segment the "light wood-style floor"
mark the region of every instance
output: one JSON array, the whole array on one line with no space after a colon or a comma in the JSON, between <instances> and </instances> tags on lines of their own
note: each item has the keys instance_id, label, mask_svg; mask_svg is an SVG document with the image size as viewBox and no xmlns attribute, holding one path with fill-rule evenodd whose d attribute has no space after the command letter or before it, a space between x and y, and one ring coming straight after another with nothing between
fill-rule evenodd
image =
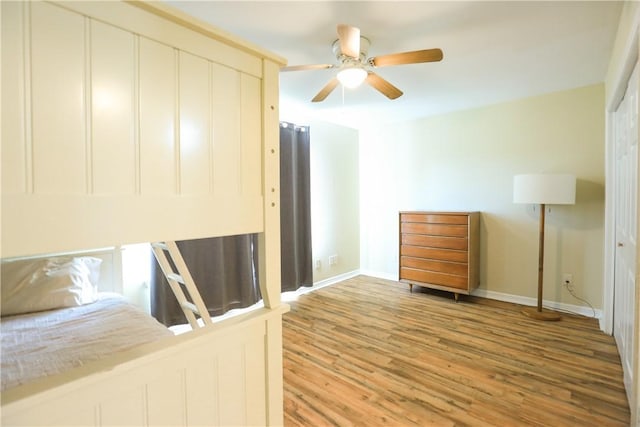
<instances>
[{"instance_id":1,"label":"light wood-style floor","mask_svg":"<svg viewBox=\"0 0 640 427\"><path fill-rule=\"evenodd\" d=\"M525 426L629 426L630 416L622 380L621 366L613 338L599 332L597 320L567 315L559 322L537 322L521 315L517 305L464 296L456 304L451 295L414 287L413 294L405 284L362 276L303 295L291 305L291 311L284 316L284 342L285 426Z\"/></svg>"}]
</instances>

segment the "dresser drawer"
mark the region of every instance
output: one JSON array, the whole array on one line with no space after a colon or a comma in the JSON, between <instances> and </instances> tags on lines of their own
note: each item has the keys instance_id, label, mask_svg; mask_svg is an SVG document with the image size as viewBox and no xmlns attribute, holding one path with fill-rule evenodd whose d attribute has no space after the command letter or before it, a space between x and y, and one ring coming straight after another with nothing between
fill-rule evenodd
<instances>
[{"instance_id":1,"label":"dresser drawer","mask_svg":"<svg viewBox=\"0 0 640 427\"><path fill-rule=\"evenodd\" d=\"M402 279L424 283L445 286L460 289L468 289L468 278L463 276L459 276L440 273L409 268L405 267L401 267L400 271Z\"/></svg>"},{"instance_id":2,"label":"dresser drawer","mask_svg":"<svg viewBox=\"0 0 640 427\"><path fill-rule=\"evenodd\" d=\"M443 261L428 259L403 256L401 259L401 267L406 267L435 272L445 273L454 275L465 276L468 274L468 267L466 263L462 263Z\"/></svg>"},{"instance_id":3,"label":"dresser drawer","mask_svg":"<svg viewBox=\"0 0 640 427\"><path fill-rule=\"evenodd\" d=\"M421 234L443 236L466 237L468 233L468 229L467 225L457 225L443 224L423 223L405 222L401 224L401 232L409 234Z\"/></svg>"},{"instance_id":4,"label":"dresser drawer","mask_svg":"<svg viewBox=\"0 0 640 427\"><path fill-rule=\"evenodd\" d=\"M453 224L464 225L468 224L468 215L448 214L447 215L443 214L417 213L401 213L400 221L403 222L431 223L436 224Z\"/></svg>"},{"instance_id":5,"label":"dresser drawer","mask_svg":"<svg viewBox=\"0 0 640 427\"><path fill-rule=\"evenodd\" d=\"M434 248L408 245L401 245L400 256L406 256L446 261L468 263L468 252L465 250L455 250Z\"/></svg>"},{"instance_id":6,"label":"dresser drawer","mask_svg":"<svg viewBox=\"0 0 640 427\"><path fill-rule=\"evenodd\" d=\"M402 239L401 243L404 245L409 245L448 249L463 250L467 250L467 238L459 237L447 237L433 236L414 234L402 234Z\"/></svg>"}]
</instances>

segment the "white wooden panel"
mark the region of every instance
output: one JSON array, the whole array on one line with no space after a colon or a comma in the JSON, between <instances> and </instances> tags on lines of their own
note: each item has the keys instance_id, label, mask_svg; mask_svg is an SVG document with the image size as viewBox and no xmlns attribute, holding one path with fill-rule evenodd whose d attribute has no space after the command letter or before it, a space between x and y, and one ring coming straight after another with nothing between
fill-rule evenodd
<instances>
[{"instance_id":1,"label":"white wooden panel","mask_svg":"<svg viewBox=\"0 0 640 427\"><path fill-rule=\"evenodd\" d=\"M220 396L217 377L218 367L216 355L211 354L207 354L206 357L201 357L186 374L187 394L187 423L190 425L206 425L211 422L214 425L220 425L219 416L219 409L218 405Z\"/></svg>"},{"instance_id":2,"label":"white wooden panel","mask_svg":"<svg viewBox=\"0 0 640 427\"><path fill-rule=\"evenodd\" d=\"M99 421L98 425L109 426L120 426L133 425L140 426L147 425L146 420L146 405L145 392L143 387L138 386L136 387L129 387L120 389L109 398L99 404Z\"/></svg>"},{"instance_id":3,"label":"white wooden panel","mask_svg":"<svg viewBox=\"0 0 640 427\"><path fill-rule=\"evenodd\" d=\"M241 158L241 116L240 75L237 71L215 64L212 71L213 79L213 113L214 135L213 158L213 183L214 193L223 195L238 194L241 190L242 169L240 164Z\"/></svg>"},{"instance_id":4,"label":"white wooden panel","mask_svg":"<svg viewBox=\"0 0 640 427\"><path fill-rule=\"evenodd\" d=\"M93 194L133 194L136 190L136 147L134 137L135 116L134 111L134 74L135 70L134 57L134 36L130 33L96 21L91 21L91 73L92 95L92 160Z\"/></svg>"},{"instance_id":5,"label":"white wooden panel","mask_svg":"<svg viewBox=\"0 0 640 427\"><path fill-rule=\"evenodd\" d=\"M140 109L140 190L142 194L175 194L177 190L177 174L175 129L176 111L176 58L174 49L162 44L140 37L139 49Z\"/></svg>"},{"instance_id":6,"label":"white wooden panel","mask_svg":"<svg viewBox=\"0 0 640 427\"><path fill-rule=\"evenodd\" d=\"M268 379L265 363L266 358L265 351L265 342L257 339L247 341L244 347L245 355L250 355L250 357L245 357L244 363L245 367L245 375L246 383L245 387L247 415L246 425L262 425L267 417L266 415L267 407L265 400Z\"/></svg>"},{"instance_id":7,"label":"white wooden panel","mask_svg":"<svg viewBox=\"0 0 640 427\"><path fill-rule=\"evenodd\" d=\"M90 72L95 58L96 79L101 75L105 59L99 46L105 39L99 27L109 28L103 21L109 21L117 11L129 10L132 6L115 3L81 6L91 9L100 22L95 24L66 9L75 8L72 3L36 3L19 4L26 10L34 9L34 51L26 54L24 76L29 76L33 64L36 68L33 87L26 80L24 98L26 110L30 112L31 92L35 91L33 98L36 137L47 135L45 149L51 151L51 157L31 150L30 137L18 150L24 150L26 159L46 162L37 174L39 182L52 188L35 187L35 195L29 195L31 185L15 194L8 191L2 193L3 256L20 256L37 253L74 250L160 239L183 239L262 231L264 207L262 196L241 196L241 160L248 158L241 150L241 101L240 71L219 65L211 66L220 78L210 96L217 100L217 113L211 115L219 156L211 156L218 168L219 191L216 195L176 197L179 148L175 144L176 97L177 93L176 52L173 48L133 35L134 91L141 85L143 91L135 94L133 121L139 122L140 114L147 118L164 104L153 99L159 94L170 98L171 107L165 109L170 123L162 133L163 122L152 118L133 126L143 134L135 134L150 141L147 151L136 145L137 194L108 189L100 168L111 161L102 161L102 124L89 109L80 108L85 101L93 101L92 94L83 89L86 82L91 87ZM273 100L269 113L276 121L263 122L262 135L277 133L277 71L279 64L270 62L275 70L268 78ZM173 52L173 67L162 67L163 61L138 60L140 43L144 54L153 43L164 53ZM76 92L61 89L55 77L62 74L72 80L67 70L71 64L76 64L78 88ZM149 174L158 173L161 178L151 177L146 181L166 192L159 194L141 187L140 177L142 165ZM127 163L113 161L113 168L103 172L105 176L129 175ZM270 208L277 211L278 190L276 181L269 185ZM164 150L153 133L165 136L171 147ZM77 120L69 118L67 105L76 105ZM15 28L8 24L2 31L19 38ZM171 165L169 173L156 172L163 162ZM50 119L47 110L64 115L63 119ZM167 85L156 82L165 72L169 75ZM4 61L2 76L10 75L10 65ZM74 143L88 136L94 142L92 151L86 141ZM46 128L66 130L63 138ZM31 180L31 163L26 163L27 182ZM31 47L31 33L27 30L28 40L19 46ZM114 37L109 47L120 44L120 37ZM94 173L93 188L87 180L90 172ZM17 3L3 2L1 7L15 7ZM30 118L26 114L26 133L28 137ZM3 122L7 123L8 112L3 109ZM98 195L84 196L92 188ZM136 15L148 13L134 7ZM53 93L64 92L63 96L44 96ZM74 125L63 125L68 118ZM162 176L170 176L163 185ZM43 147L35 141L36 150ZM25 19L28 28L32 20ZM268 155L277 159L278 153ZM277 290L278 284L269 285ZM145 101L148 92L151 100Z\"/></svg>"},{"instance_id":8,"label":"white wooden panel","mask_svg":"<svg viewBox=\"0 0 640 427\"><path fill-rule=\"evenodd\" d=\"M158 378L147 385L148 424L152 426L166 425L169 426L179 426L186 425L186 405L183 375L183 370L168 370L170 371L158 372Z\"/></svg>"},{"instance_id":9,"label":"white wooden panel","mask_svg":"<svg viewBox=\"0 0 640 427\"><path fill-rule=\"evenodd\" d=\"M241 105L242 125L241 129L242 157L242 193L250 195L258 195L262 194L262 124L261 81L254 77L244 74L241 77Z\"/></svg>"},{"instance_id":10,"label":"white wooden panel","mask_svg":"<svg viewBox=\"0 0 640 427\"><path fill-rule=\"evenodd\" d=\"M256 80L241 78L241 73L261 76L262 55L238 51L236 39L225 42L222 33L210 32L217 40L207 41L203 25L183 17L174 19L161 10L157 16L146 12L156 6L148 4L138 6L116 2L66 2L59 6L48 3L29 3L25 9L33 8L33 19L24 21L34 28L26 43L25 70L14 72L34 79L24 83L24 106L32 116L26 115L25 158L34 159L32 179L29 162L25 168L28 182L32 180L36 195L2 193L2 255L13 256L164 239L183 239L266 231L269 251L268 278L279 269L277 213L277 180L271 180L277 170L277 58L270 62L267 85L261 89L270 100L259 107L245 105L256 93ZM281 317L287 306L261 310L231 323L220 324L216 328L135 349L94 364L88 364L62 376L2 393L2 425L143 425L159 414L161 423L176 424L193 410L195 425L282 424ZM209 93L216 102L211 117L217 152L211 155L219 169L216 195L178 197L180 166L177 132L179 75L177 47L225 65L212 66L213 84ZM124 169L114 160L113 170L102 170L102 155L118 157L123 154L105 142L112 137L104 132L123 134L126 124L119 117L113 129L104 130L108 119L99 112L93 84L111 78L122 84L129 59L132 63L133 121L134 131L136 194L130 194L129 182L106 182ZM262 133L270 154L265 160L265 187L274 188L267 204L261 195L240 195L250 184L244 181L242 161L255 162L255 153L245 153L245 136L255 134L255 128L242 135L243 121L255 116L255 111L262 111ZM181 371L186 371L183 386L189 396L207 395L207 399L190 398L188 411L184 399L176 396ZM122 58L117 52L128 45L121 32L134 32L132 56ZM268 282L270 306L279 301L278 278ZM218 375L236 373L244 380L227 394L228 381ZM102 24L95 24L68 9L84 10ZM222 361L213 364L201 363L203 354ZM8 25L6 31L20 39L19 31ZM33 158L28 133L33 123ZM208 408L226 409L225 416ZM91 188L100 194L86 195ZM270 325L265 337L265 323Z\"/></svg>"},{"instance_id":11,"label":"white wooden panel","mask_svg":"<svg viewBox=\"0 0 640 427\"><path fill-rule=\"evenodd\" d=\"M263 160L264 232L260 237L260 284L262 296L267 307L277 307L280 303L281 276L280 245L280 165L279 136L278 83L279 65L270 61L265 61L263 92L262 112L263 116Z\"/></svg>"},{"instance_id":12,"label":"white wooden panel","mask_svg":"<svg viewBox=\"0 0 640 427\"><path fill-rule=\"evenodd\" d=\"M267 362L266 363L266 383L267 387L266 391L267 401L267 425L284 425L283 390L283 383L282 324L282 319L275 319L271 318L266 321L267 328L266 335L267 337L265 350Z\"/></svg>"},{"instance_id":13,"label":"white wooden panel","mask_svg":"<svg viewBox=\"0 0 640 427\"><path fill-rule=\"evenodd\" d=\"M211 175L210 161L211 157L211 135L212 137L210 98L211 94L209 72L209 63L204 59L182 52L180 56L180 167L181 180L180 189L182 194L206 194L210 191Z\"/></svg>"},{"instance_id":14,"label":"white wooden panel","mask_svg":"<svg viewBox=\"0 0 640 427\"><path fill-rule=\"evenodd\" d=\"M25 142L25 118L24 114L25 104L24 89L25 85L24 68L25 60L23 46L25 36L23 22L23 4L16 2L2 2L1 39L2 83L1 97L2 121L1 131L2 145L1 157L2 181L2 193L22 193L27 191L26 149Z\"/></svg>"},{"instance_id":15,"label":"white wooden panel","mask_svg":"<svg viewBox=\"0 0 640 427\"><path fill-rule=\"evenodd\" d=\"M47 3L36 2L31 4L31 20L32 30L31 39L33 151L34 191L38 193L65 193L77 194L86 192L87 184L85 118L85 30L83 17Z\"/></svg>"},{"instance_id":16,"label":"white wooden panel","mask_svg":"<svg viewBox=\"0 0 640 427\"><path fill-rule=\"evenodd\" d=\"M181 425L185 423L192 426L271 425L263 416L268 397L265 393L257 400L259 394L247 389L261 383L260 388L273 381L277 387L282 388L280 369L271 370L270 365L282 359L281 335L271 335L273 328L264 328L267 323L280 324L282 315L289 307L282 306L277 309L262 309L251 312L240 319L230 319L217 325L158 342L148 344L114 356L107 360L92 362L65 375L11 389L3 393L2 425ZM210 414L215 418L200 419L188 417L185 422L186 401L176 395L183 392L181 372L186 372L184 379L189 395L198 397L189 399L189 413ZM219 363L203 363L203 355L218 359ZM219 391L211 401L212 385L207 379L217 380L213 386ZM212 406L225 413L218 418L207 406ZM164 408L157 408L155 402L165 402ZM275 345L268 351L264 350L267 343ZM206 372L197 382L191 380ZM270 368L264 375L258 372ZM96 405L98 417L93 414ZM161 413L164 418L156 419Z\"/></svg>"},{"instance_id":17,"label":"white wooden panel","mask_svg":"<svg viewBox=\"0 0 640 427\"><path fill-rule=\"evenodd\" d=\"M44 195L30 196L20 195L2 195L2 257L12 257L46 253L90 249L97 247L165 240L180 240L240 234L263 232L263 199L259 197L222 196L210 197L141 196L103 197L94 196L89 204L84 196Z\"/></svg>"},{"instance_id":18,"label":"white wooden panel","mask_svg":"<svg viewBox=\"0 0 640 427\"><path fill-rule=\"evenodd\" d=\"M248 425L246 416L248 408L246 406L246 383L245 358L246 356L244 346L235 344L235 345L228 347L225 351L220 353L218 357L218 369L219 389L224 391L224 397L226 404L220 407L219 418L221 425Z\"/></svg>"},{"instance_id":19,"label":"white wooden panel","mask_svg":"<svg viewBox=\"0 0 640 427\"><path fill-rule=\"evenodd\" d=\"M262 77L261 57L266 56L277 62L284 64L285 60L259 47L198 21L175 10L167 11L171 7L160 2L136 2L129 4L112 2L72 1L65 3L65 7L72 9L91 17L98 17L124 29L193 54L258 77ZM160 16L149 13L142 9L151 10L157 10ZM189 27L189 31L184 30Z\"/></svg>"}]
</instances>

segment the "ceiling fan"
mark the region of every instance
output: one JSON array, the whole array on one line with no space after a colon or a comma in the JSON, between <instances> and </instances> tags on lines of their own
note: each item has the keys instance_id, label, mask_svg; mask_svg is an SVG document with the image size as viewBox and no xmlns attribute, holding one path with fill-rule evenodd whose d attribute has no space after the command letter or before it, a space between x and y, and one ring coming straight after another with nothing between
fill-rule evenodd
<instances>
[{"instance_id":1,"label":"ceiling fan","mask_svg":"<svg viewBox=\"0 0 640 427\"><path fill-rule=\"evenodd\" d=\"M312 100L312 102L319 102L324 100L336 87L340 83L347 87L354 88L365 82L386 96L390 99L396 99L404 93L393 85L372 71L372 69L388 66L441 61L444 53L439 49L428 49L399 53L390 54L367 58L367 54L370 43L368 39L360 35L360 28L340 23L337 27L338 39L333 42L332 49L340 64L323 64L290 66L284 67L280 71L294 71L335 68L339 70L336 76L328 82Z\"/></svg>"}]
</instances>

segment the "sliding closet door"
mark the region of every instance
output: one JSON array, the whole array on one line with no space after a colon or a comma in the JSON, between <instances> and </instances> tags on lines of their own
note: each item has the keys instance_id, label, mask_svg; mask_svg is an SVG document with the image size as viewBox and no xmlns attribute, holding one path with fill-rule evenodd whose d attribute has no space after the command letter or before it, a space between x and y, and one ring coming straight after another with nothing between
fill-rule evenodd
<instances>
[{"instance_id":1,"label":"sliding closet door","mask_svg":"<svg viewBox=\"0 0 640 427\"><path fill-rule=\"evenodd\" d=\"M281 230L281 284L283 292L295 290L302 286L313 286L311 239L310 163L310 141L309 128L281 122L280 132Z\"/></svg>"}]
</instances>

